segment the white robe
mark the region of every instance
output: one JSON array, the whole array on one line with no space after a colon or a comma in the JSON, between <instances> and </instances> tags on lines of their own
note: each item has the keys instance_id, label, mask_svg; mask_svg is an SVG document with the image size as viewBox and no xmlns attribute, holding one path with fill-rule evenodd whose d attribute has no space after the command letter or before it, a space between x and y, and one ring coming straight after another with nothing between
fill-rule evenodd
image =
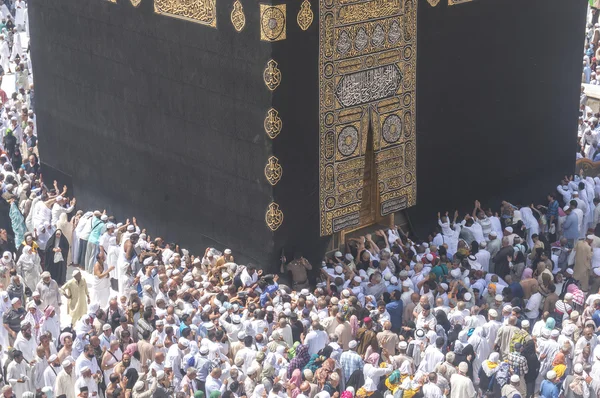
<instances>
[{"instance_id":1,"label":"white robe","mask_svg":"<svg viewBox=\"0 0 600 398\"><path fill-rule=\"evenodd\" d=\"M11 53L10 60L13 61L17 55L22 59L23 53L21 41L21 37L19 33L16 33L14 36L12 51Z\"/></svg>"},{"instance_id":2,"label":"white robe","mask_svg":"<svg viewBox=\"0 0 600 398\"><path fill-rule=\"evenodd\" d=\"M58 373L55 384L54 392L54 396L58 396L62 394L66 394L66 398L76 398L74 384L75 386L75 380L73 376L74 371L71 369L71 374L67 374L64 369Z\"/></svg>"},{"instance_id":3,"label":"white robe","mask_svg":"<svg viewBox=\"0 0 600 398\"><path fill-rule=\"evenodd\" d=\"M17 27L21 26L23 27L25 26L25 22L26 4L25 2L21 0L17 0L15 3L15 26Z\"/></svg>"},{"instance_id":4,"label":"white robe","mask_svg":"<svg viewBox=\"0 0 600 398\"><path fill-rule=\"evenodd\" d=\"M110 294L110 275L100 279L96 275L92 275L92 282L90 286L90 301L94 303L98 303L101 309L107 306ZM105 261L103 267L102 273L107 272L108 267Z\"/></svg>"},{"instance_id":5,"label":"white robe","mask_svg":"<svg viewBox=\"0 0 600 398\"><path fill-rule=\"evenodd\" d=\"M7 368L7 379L11 386L16 397L22 397L23 393L31 391L34 391L33 386L31 380L31 371L29 366L23 359L20 364L14 361L9 364ZM17 380L22 379L24 376L30 379L22 383L17 382Z\"/></svg>"},{"instance_id":6,"label":"white robe","mask_svg":"<svg viewBox=\"0 0 600 398\"><path fill-rule=\"evenodd\" d=\"M62 366L55 367L51 365L44 370L43 379L44 377L44 387L49 387L54 388L56 380L58 373L62 370Z\"/></svg>"},{"instance_id":7,"label":"white robe","mask_svg":"<svg viewBox=\"0 0 600 398\"><path fill-rule=\"evenodd\" d=\"M450 398L475 398L477 394L472 381L469 378L458 373L454 373L450 378L451 392Z\"/></svg>"},{"instance_id":8,"label":"white robe","mask_svg":"<svg viewBox=\"0 0 600 398\"><path fill-rule=\"evenodd\" d=\"M9 61L10 57L10 50L8 44L6 40L2 40L0 43L0 65L4 71L4 73L8 73L10 69L10 65ZM20 144L20 142L17 143Z\"/></svg>"}]
</instances>

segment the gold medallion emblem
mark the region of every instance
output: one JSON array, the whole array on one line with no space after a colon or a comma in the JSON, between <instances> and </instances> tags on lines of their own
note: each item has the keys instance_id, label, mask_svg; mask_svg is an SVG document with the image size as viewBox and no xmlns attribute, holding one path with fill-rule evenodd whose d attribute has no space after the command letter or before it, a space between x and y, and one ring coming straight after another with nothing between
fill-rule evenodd
<instances>
[{"instance_id":1,"label":"gold medallion emblem","mask_svg":"<svg viewBox=\"0 0 600 398\"><path fill-rule=\"evenodd\" d=\"M231 21L233 25L237 32L239 32L244 28L246 20L245 17L242 4L241 4L240 0L236 0L233 4L233 9L231 13Z\"/></svg>"},{"instance_id":2,"label":"gold medallion emblem","mask_svg":"<svg viewBox=\"0 0 600 398\"><path fill-rule=\"evenodd\" d=\"M267 225L272 231L276 231L281 225L284 217L283 212L279 209L279 205L273 202L268 206L265 219Z\"/></svg>"},{"instance_id":3,"label":"gold medallion emblem","mask_svg":"<svg viewBox=\"0 0 600 398\"><path fill-rule=\"evenodd\" d=\"M314 15L309 0L304 0L302 4L301 3L301 8L297 16L297 22L300 28L305 31L309 28L313 21Z\"/></svg>"},{"instance_id":4,"label":"gold medallion emblem","mask_svg":"<svg viewBox=\"0 0 600 398\"><path fill-rule=\"evenodd\" d=\"M264 81L269 90L273 91L278 87L281 82L282 77L281 72L278 68L277 62L273 60L269 60L263 74Z\"/></svg>"},{"instance_id":5,"label":"gold medallion emblem","mask_svg":"<svg viewBox=\"0 0 600 398\"><path fill-rule=\"evenodd\" d=\"M280 164L279 165L279 160L275 156L271 156L268 160L264 170L266 178L271 185L274 186L279 182L282 177L282 168Z\"/></svg>"}]
</instances>

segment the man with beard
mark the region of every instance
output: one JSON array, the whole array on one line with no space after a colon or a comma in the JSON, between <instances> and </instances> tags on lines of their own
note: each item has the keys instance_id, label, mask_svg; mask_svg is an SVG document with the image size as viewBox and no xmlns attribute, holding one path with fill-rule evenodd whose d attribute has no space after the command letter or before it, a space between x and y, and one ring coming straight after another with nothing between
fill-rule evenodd
<instances>
[{"instance_id":1,"label":"man with beard","mask_svg":"<svg viewBox=\"0 0 600 398\"><path fill-rule=\"evenodd\" d=\"M81 374L79 378L75 381L75 393L79 394L83 391L83 387L87 387L89 396L94 397L98 397L98 385L92 376L91 368L84 366L81 370Z\"/></svg>"},{"instance_id":2,"label":"man with beard","mask_svg":"<svg viewBox=\"0 0 600 398\"><path fill-rule=\"evenodd\" d=\"M83 368L88 367L92 373L101 376L100 368L96 359L93 346L90 344L85 344L83 353L77 358L75 365L75 377L78 378L81 374Z\"/></svg>"},{"instance_id":3,"label":"man with beard","mask_svg":"<svg viewBox=\"0 0 600 398\"><path fill-rule=\"evenodd\" d=\"M75 381L73 369L73 363L68 358L62 362L63 369L58 373L55 384L54 391L56 397L63 395L67 398L75 398Z\"/></svg>"},{"instance_id":4,"label":"man with beard","mask_svg":"<svg viewBox=\"0 0 600 398\"><path fill-rule=\"evenodd\" d=\"M123 376L125 372L129 367L131 364L131 356L128 354L123 354L121 362L117 363L114 368L114 373L118 374L121 376Z\"/></svg>"},{"instance_id":5,"label":"man with beard","mask_svg":"<svg viewBox=\"0 0 600 398\"><path fill-rule=\"evenodd\" d=\"M32 328L31 324L27 321L21 321L21 329L16 338L14 345L16 349L22 352L23 357L28 364L34 361L34 357L36 350L37 344L35 340L32 335Z\"/></svg>"},{"instance_id":6,"label":"man with beard","mask_svg":"<svg viewBox=\"0 0 600 398\"><path fill-rule=\"evenodd\" d=\"M55 382L58 374L62 369L59 359L57 355L53 354L48 358L48 362L49 366L44 370L43 375L43 381L44 387L49 387L54 388Z\"/></svg>"},{"instance_id":7,"label":"man with beard","mask_svg":"<svg viewBox=\"0 0 600 398\"><path fill-rule=\"evenodd\" d=\"M23 353L19 350L15 350L13 353L13 361L8 365L6 377L12 388L14 393L17 397L21 397L26 392L34 390L31 380L31 368L24 360Z\"/></svg>"}]
</instances>

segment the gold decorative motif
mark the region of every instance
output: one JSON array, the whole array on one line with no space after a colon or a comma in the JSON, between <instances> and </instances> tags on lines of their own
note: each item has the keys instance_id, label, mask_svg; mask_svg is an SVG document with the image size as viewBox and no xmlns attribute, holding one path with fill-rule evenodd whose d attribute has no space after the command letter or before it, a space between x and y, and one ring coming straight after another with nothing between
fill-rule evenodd
<instances>
[{"instance_id":1,"label":"gold decorative motif","mask_svg":"<svg viewBox=\"0 0 600 398\"><path fill-rule=\"evenodd\" d=\"M361 202L368 201L383 216L414 205L416 201L416 154L415 113L417 25L417 0L319 0L319 108L320 118L319 185L320 231L322 236L357 226L366 221L361 218ZM371 139L376 169L371 171L371 186L376 185L380 194L377 202L364 185L367 143ZM433 5L440 0L428 0Z\"/></svg>"},{"instance_id":2,"label":"gold decorative motif","mask_svg":"<svg viewBox=\"0 0 600 398\"><path fill-rule=\"evenodd\" d=\"M130 0L131 4L135 7L138 7L141 2L141 0Z\"/></svg>"},{"instance_id":3,"label":"gold decorative motif","mask_svg":"<svg viewBox=\"0 0 600 398\"><path fill-rule=\"evenodd\" d=\"M301 8L297 16L297 22L300 28L305 31L309 28L313 21L314 15L309 0L304 0L302 4L301 3Z\"/></svg>"},{"instance_id":4,"label":"gold decorative motif","mask_svg":"<svg viewBox=\"0 0 600 398\"><path fill-rule=\"evenodd\" d=\"M426 0L428 1L430 6L434 7L437 6L440 1L441 0Z\"/></svg>"},{"instance_id":5,"label":"gold decorative motif","mask_svg":"<svg viewBox=\"0 0 600 398\"><path fill-rule=\"evenodd\" d=\"M273 139L281 132L282 128L282 121L278 114L277 110L271 107L267 112L264 122L264 127L265 131L270 138Z\"/></svg>"},{"instance_id":6,"label":"gold decorative motif","mask_svg":"<svg viewBox=\"0 0 600 398\"><path fill-rule=\"evenodd\" d=\"M279 205L273 201L268 207L266 212L265 219L267 225L271 231L276 231L280 227L283 222L284 217L283 212L279 209Z\"/></svg>"},{"instance_id":7,"label":"gold decorative motif","mask_svg":"<svg viewBox=\"0 0 600 398\"><path fill-rule=\"evenodd\" d=\"M466 3L474 0L448 0L448 5L456 5Z\"/></svg>"},{"instance_id":8,"label":"gold decorative motif","mask_svg":"<svg viewBox=\"0 0 600 398\"><path fill-rule=\"evenodd\" d=\"M154 0L155 13L198 23L216 28L216 0ZM131 0L135 2L140 0Z\"/></svg>"},{"instance_id":9,"label":"gold decorative motif","mask_svg":"<svg viewBox=\"0 0 600 398\"><path fill-rule=\"evenodd\" d=\"M277 41L286 39L286 5L284 4L276 5L260 4L260 8L261 40L266 41Z\"/></svg>"},{"instance_id":10,"label":"gold decorative motif","mask_svg":"<svg viewBox=\"0 0 600 398\"><path fill-rule=\"evenodd\" d=\"M266 178L271 185L274 186L279 182L282 177L283 171L278 159L274 156L270 156L264 170Z\"/></svg>"},{"instance_id":11,"label":"gold decorative motif","mask_svg":"<svg viewBox=\"0 0 600 398\"><path fill-rule=\"evenodd\" d=\"M268 62L263 74L264 81L269 90L274 91L278 87L281 82L282 76L281 72L278 68L277 62L271 59Z\"/></svg>"},{"instance_id":12,"label":"gold decorative motif","mask_svg":"<svg viewBox=\"0 0 600 398\"><path fill-rule=\"evenodd\" d=\"M245 27L246 19L244 13L242 4L240 0L236 0L233 4L233 9L231 13L231 21L236 31L239 32Z\"/></svg>"}]
</instances>

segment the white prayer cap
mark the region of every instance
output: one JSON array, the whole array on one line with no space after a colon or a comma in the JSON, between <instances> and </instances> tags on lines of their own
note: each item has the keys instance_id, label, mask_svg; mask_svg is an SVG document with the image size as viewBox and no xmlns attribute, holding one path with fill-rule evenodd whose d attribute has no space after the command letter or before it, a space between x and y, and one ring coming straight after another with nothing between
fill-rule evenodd
<instances>
[{"instance_id":1,"label":"white prayer cap","mask_svg":"<svg viewBox=\"0 0 600 398\"><path fill-rule=\"evenodd\" d=\"M109 229L114 229L116 227L114 223L109 222L108 224L107 222L106 228Z\"/></svg>"},{"instance_id":2,"label":"white prayer cap","mask_svg":"<svg viewBox=\"0 0 600 398\"><path fill-rule=\"evenodd\" d=\"M510 304L505 304L503 308L503 312L511 312L513 308Z\"/></svg>"},{"instance_id":3,"label":"white prayer cap","mask_svg":"<svg viewBox=\"0 0 600 398\"><path fill-rule=\"evenodd\" d=\"M185 347L189 347L189 340L183 337L180 337L178 340L178 344L179 344Z\"/></svg>"},{"instance_id":4,"label":"white prayer cap","mask_svg":"<svg viewBox=\"0 0 600 398\"><path fill-rule=\"evenodd\" d=\"M490 309L488 312L488 313L491 317L496 318L498 316L498 312L494 309Z\"/></svg>"},{"instance_id":5,"label":"white prayer cap","mask_svg":"<svg viewBox=\"0 0 600 398\"><path fill-rule=\"evenodd\" d=\"M349 297L350 295L350 294L349 290L345 289L342 291L342 295L345 297Z\"/></svg>"},{"instance_id":6,"label":"white prayer cap","mask_svg":"<svg viewBox=\"0 0 600 398\"><path fill-rule=\"evenodd\" d=\"M58 358L56 354L52 354L48 359L48 362L51 363L55 361L57 360L55 359L59 359Z\"/></svg>"},{"instance_id":7,"label":"white prayer cap","mask_svg":"<svg viewBox=\"0 0 600 398\"><path fill-rule=\"evenodd\" d=\"M74 276L75 276L82 273L81 272L79 269L75 269L72 274Z\"/></svg>"},{"instance_id":8,"label":"white prayer cap","mask_svg":"<svg viewBox=\"0 0 600 398\"><path fill-rule=\"evenodd\" d=\"M32 297L40 297L40 295L39 291L35 290L34 292L33 290ZM36 307L37 309L37 306Z\"/></svg>"},{"instance_id":9,"label":"white prayer cap","mask_svg":"<svg viewBox=\"0 0 600 398\"><path fill-rule=\"evenodd\" d=\"M121 228L119 227L123 226L123 223L117 223L117 228Z\"/></svg>"},{"instance_id":10,"label":"white prayer cap","mask_svg":"<svg viewBox=\"0 0 600 398\"><path fill-rule=\"evenodd\" d=\"M506 227L505 230L506 231L509 233L513 233L513 228L511 227Z\"/></svg>"},{"instance_id":11,"label":"white prayer cap","mask_svg":"<svg viewBox=\"0 0 600 398\"><path fill-rule=\"evenodd\" d=\"M201 263L201 262L200 258L195 258L193 262L191 263L193 264L197 264Z\"/></svg>"},{"instance_id":12,"label":"white prayer cap","mask_svg":"<svg viewBox=\"0 0 600 398\"><path fill-rule=\"evenodd\" d=\"M28 320L23 320L22 322L21 320L20 326L22 329L27 325L31 325L30 321Z\"/></svg>"},{"instance_id":13,"label":"white prayer cap","mask_svg":"<svg viewBox=\"0 0 600 398\"><path fill-rule=\"evenodd\" d=\"M143 381L137 381L134 386L134 391L140 391L144 388L145 384Z\"/></svg>"},{"instance_id":14,"label":"white prayer cap","mask_svg":"<svg viewBox=\"0 0 600 398\"><path fill-rule=\"evenodd\" d=\"M89 368L91 367L85 366L80 369L80 373L84 373L84 372L92 370Z\"/></svg>"},{"instance_id":15,"label":"white prayer cap","mask_svg":"<svg viewBox=\"0 0 600 398\"><path fill-rule=\"evenodd\" d=\"M542 328L541 333L542 336L548 338L546 337L550 337L550 330L549 330L546 328Z\"/></svg>"},{"instance_id":16,"label":"white prayer cap","mask_svg":"<svg viewBox=\"0 0 600 398\"><path fill-rule=\"evenodd\" d=\"M156 322L156 326L164 325L164 321L162 320L157 320Z\"/></svg>"},{"instance_id":17,"label":"white prayer cap","mask_svg":"<svg viewBox=\"0 0 600 398\"><path fill-rule=\"evenodd\" d=\"M406 270L402 270L399 275L401 277L408 277L408 272Z\"/></svg>"},{"instance_id":18,"label":"white prayer cap","mask_svg":"<svg viewBox=\"0 0 600 398\"><path fill-rule=\"evenodd\" d=\"M487 245L488 244L484 241L482 241L479 245L480 248L485 248Z\"/></svg>"},{"instance_id":19,"label":"white prayer cap","mask_svg":"<svg viewBox=\"0 0 600 398\"><path fill-rule=\"evenodd\" d=\"M503 301L503 296L500 294L496 294L494 298L496 302L497 301Z\"/></svg>"},{"instance_id":20,"label":"white prayer cap","mask_svg":"<svg viewBox=\"0 0 600 398\"><path fill-rule=\"evenodd\" d=\"M341 274L343 272L343 268L340 266L336 266L334 269L336 274Z\"/></svg>"},{"instance_id":21,"label":"white prayer cap","mask_svg":"<svg viewBox=\"0 0 600 398\"><path fill-rule=\"evenodd\" d=\"M586 239L590 240L594 240L595 236L592 234L590 234L586 236Z\"/></svg>"},{"instance_id":22,"label":"white prayer cap","mask_svg":"<svg viewBox=\"0 0 600 398\"><path fill-rule=\"evenodd\" d=\"M560 333L557 329L553 329L550 334L551 336L551 337L555 338L559 336L560 334Z\"/></svg>"},{"instance_id":23,"label":"white prayer cap","mask_svg":"<svg viewBox=\"0 0 600 398\"><path fill-rule=\"evenodd\" d=\"M472 294L468 292L465 292L463 296L465 301L470 301L472 298Z\"/></svg>"},{"instance_id":24,"label":"white prayer cap","mask_svg":"<svg viewBox=\"0 0 600 398\"><path fill-rule=\"evenodd\" d=\"M497 233L495 231L491 231L489 234L490 237L497 237Z\"/></svg>"},{"instance_id":25,"label":"white prayer cap","mask_svg":"<svg viewBox=\"0 0 600 398\"><path fill-rule=\"evenodd\" d=\"M354 282L361 283L362 281L362 280L359 276L355 276L353 279Z\"/></svg>"},{"instance_id":26,"label":"white prayer cap","mask_svg":"<svg viewBox=\"0 0 600 398\"><path fill-rule=\"evenodd\" d=\"M530 322L527 320L522 320L521 325L522 328L528 328L530 326Z\"/></svg>"},{"instance_id":27,"label":"white prayer cap","mask_svg":"<svg viewBox=\"0 0 600 398\"><path fill-rule=\"evenodd\" d=\"M461 362L458 366L458 370L463 373L467 373L468 371L468 364L465 362Z\"/></svg>"},{"instance_id":28,"label":"white prayer cap","mask_svg":"<svg viewBox=\"0 0 600 398\"><path fill-rule=\"evenodd\" d=\"M156 377L158 381L159 379L159 381L164 379L165 378L165 374L163 370L160 370L156 372Z\"/></svg>"},{"instance_id":29,"label":"white prayer cap","mask_svg":"<svg viewBox=\"0 0 600 398\"><path fill-rule=\"evenodd\" d=\"M407 349L408 345L406 341L401 341L398 346L401 350Z\"/></svg>"},{"instance_id":30,"label":"white prayer cap","mask_svg":"<svg viewBox=\"0 0 600 398\"><path fill-rule=\"evenodd\" d=\"M564 206L563 210L566 211L570 209L570 205L565 205L567 206Z\"/></svg>"},{"instance_id":31,"label":"white prayer cap","mask_svg":"<svg viewBox=\"0 0 600 398\"><path fill-rule=\"evenodd\" d=\"M48 271L44 271L41 275L42 280L44 278L51 277L51 275Z\"/></svg>"},{"instance_id":32,"label":"white prayer cap","mask_svg":"<svg viewBox=\"0 0 600 398\"><path fill-rule=\"evenodd\" d=\"M353 340L349 342L348 345L349 348L352 349L356 348L356 347L358 343L354 340Z\"/></svg>"},{"instance_id":33,"label":"white prayer cap","mask_svg":"<svg viewBox=\"0 0 600 398\"><path fill-rule=\"evenodd\" d=\"M566 293L564 297L565 300L572 300L573 298L573 297L572 293Z\"/></svg>"},{"instance_id":34,"label":"white prayer cap","mask_svg":"<svg viewBox=\"0 0 600 398\"><path fill-rule=\"evenodd\" d=\"M459 278L461 276L461 272L459 268L455 268L457 269L453 269L450 273L453 278Z\"/></svg>"},{"instance_id":35,"label":"white prayer cap","mask_svg":"<svg viewBox=\"0 0 600 398\"><path fill-rule=\"evenodd\" d=\"M345 256L346 260L351 261L353 261L354 258L352 254L348 253Z\"/></svg>"},{"instance_id":36,"label":"white prayer cap","mask_svg":"<svg viewBox=\"0 0 600 398\"><path fill-rule=\"evenodd\" d=\"M569 275L573 275L574 272L573 269L569 268L567 268L566 271Z\"/></svg>"},{"instance_id":37,"label":"white prayer cap","mask_svg":"<svg viewBox=\"0 0 600 398\"><path fill-rule=\"evenodd\" d=\"M61 366L64 368L68 367L72 365L72 362L68 359L66 359L62 361Z\"/></svg>"},{"instance_id":38,"label":"white prayer cap","mask_svg":"<svg viewBox=\"0 0 600 398\"><path fill-rule=\"evenodd\" d=\"M574 365L574 373L579 374L581 374L583 371L583 365L580 363L578 363Z\"/></svg>"},{"instance_id":39,"label":"white prayer cap","mask_svg":"<svg viewBox=\"0 0 600 398\"><path fill-rule=\"evenodd\" d=\"M112 328L110 324L107 323L103 325L102 330L104 331L111 330Z\"/></svg>"},{"instance_id":40,"label":"white prayer cap","mask_svg":"<svg viewBox=\"0 0 600 398\"><path fill-rule=\"evenodd\" d=\"M233 311L235 312L239 310L239 305L237 304L233 304L232 307Z\"/></svg>"},{"instance_id":41,"label":"white prayer cap","mask_svg":"<svg viewBox=\"0 0 600 398\"><path fill-rule=\"evenodd\" d=\"M518 383L520 382L520 378L519 375L513 374L515 375L512 375L510 379L511 383Z\"/></svg>"},{"instance_id":42,"label":"white prayer cap","mask_svg":"<svg viewBox=\"0 0 600 398\"><path fill-rule=\"evenodd\" d=\"M410 280L406 280L404 281L403 281L402 285L403 287L407 287L410 288L414 286L412 282Z\"/></svg>"},{"instance_id":43,"label":"white prayer cap","mask_svg":"<svg viewBox=\"0 0 600 398\"><path fill-rule=\"evenodd\" d=\"M546 373L546 376L548 380L553 380L557 378L557 375L555 371L553 370L551 370Z\"/></svg>"},{"instance_id":44,"label":"white prayer cap","mask_svg":"<svg viewBox=\"0 0 600 398\"><path fill-rule=\"evenodd\" d=\"M232 318L232 323L237 324L239 324L241 321L241 319L239 315L233 315Z\"/></svg>"},{"instance_id":45,"label":"white prayer cap","mask_svg":"<svg viewBox=\"0 0 600 398\"><path fill-rule=\"evenodd\" d=\"M146 257L148 258L144 259L143 264L144 265L148 266L148 265L152 264L153 260L152 257Z\"/></svg>"},{"instance_id":46,"label":"white prayer cap","mask_svg":"<svg viewBox=\"0 0 600 398\"><path fill-rule=\"evenodd\" d=\"M104 213L101 217L102 222L103 221L107 221L108 220L108 216L105 214Z\"/></svg>"},{"instance_id":47,"label":"white prayer cap","mask_svg":"<svg viewBox=\"0 0 600 398\"><path fill-rule=\"evenodd\" d=\"M444 291L447 291L449 287L448 284L444 283L441 283L440 285Z\"/></svg>"},{"instance_id":48,"label":"white prayer cap","mask_svg":"<svg viewBox=\"0 0 600 398\"><path fill-rule=\"evenodd\" d=\"M390 279L390 283L393 284L397 284L398 282L398 280L396 276L392 276Z\"/></svg>"},{"instance_id":49,"label":"white prayer cap","mask_svg":"<svg viewBox=\"0 0 600 398\"><path fill-rule=\"evenodd\" d=\"M240 340L240 341L244 339L246 335L244 331L239 331L237 335L238 340Z\"/></svg>"},{"instance_id":50,"label":"white prayer cap","mask_svg":"<svg viewBox=\"0 0 600 398\"><path fill-rule=\"evenodd\" d=\"M231 255L229 254L233 254L232 253L231 249L225 249L224 252L224 254Z\"/></svg>"},{"instance_id":51,"label":"white prayer cap","mask_svg":"<svg viewBox=\"0 0 600 398\"><path fill-rule=\"evenodd\" d=\"M306 289L302 289L300 293L301 295L305 295L305 296L310 294L309 290L305 288Z\"/></svg>"},{"instance_id":52,"label":"white prayer cap","mask_svg":"<svg viewBox=\"0 0 600 398\"><path fill-rule=\"evenodd\" d=\"M432 260L433 262L434 256L430 253L429 253L426 255L426 259L431 262Z\"/></svg>"},{"instance_id":53,"label":"white prayer cap","mask_svg":"<svg viewBox=\"0 0 600 398\"><path fill-rule=\"evenodd\" d=\"M208 355L209 351L209 350L208 346L204 345L202 345L199 350L200 354L203 355Z\"/></svg>"},{"instance_id":54,"label":"white prayer cap","mask_svg":"<svg viewBox=\"0 0 600 398\"><path fill-rule=\"evenodd\" d=\"M15 304L20 301L20 298L16 297L15 297L11 300L11 304Z\"/></svg>"},{"instance_id":55,"label":"white prayer cap","mask_svg":"<svg viewBox=\"0 0 600 398\"><path fill-rule=\"evenodd\" d=\"M62 195L58 195L56 198L56 201L60 201L64 199Z\"/></svg>"},{"instance_id":56,"label":"white prayer cap","mask_svg":"<svg viewBox=\"0 0 600 398\"><path fill-rule=\"evenodd\" d=\"M34 301L30 301L31 302L27 303L27 306L26 307L28 310L32 308L37 309L37 306L35 302Z\"/></svg>"},{"instance_id":57,"label":"white prayer cap","mask_svg":"<svg viewBox=\"0 0 600 398\"><path fill-rule=\"evenodd\" d=\"M191 274L187 274L183 279L184 282L189 282L193 281L193 276Z\"/></svg>"},{"instance_id":58,"label":"white prayer cap","mask_svg":"<svg viewBox=\"0 0 600 398\"><path fill-rule=\"evenodd\" d=\"M134 231L135 229L134 225L128 225L127 227L127 231L130 232Z\"/></svg>"}]
</instances>

